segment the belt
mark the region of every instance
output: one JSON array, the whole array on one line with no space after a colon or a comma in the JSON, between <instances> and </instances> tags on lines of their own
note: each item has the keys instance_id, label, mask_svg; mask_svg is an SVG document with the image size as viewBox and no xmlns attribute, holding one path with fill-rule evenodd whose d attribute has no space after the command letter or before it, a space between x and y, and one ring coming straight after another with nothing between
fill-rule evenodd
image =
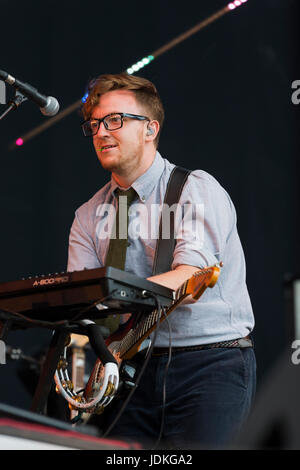
<instances>
[{"instance_id":1,"label":"belt","mask_svg":"<svg viewBox=\"0 0 300 470\"><path fill-rule=\"evenodd\" d=\"M247 337L213 343L200 345L191 346L173 347L171 348L172 352L176 352L191 351L208 349L221 348L240 348L253 347L253 343L250 337L248 335ZM153 349L152 356L158 356L162 355L169 354L169 347L159 347Z\"/></svg>"}]
</instances>

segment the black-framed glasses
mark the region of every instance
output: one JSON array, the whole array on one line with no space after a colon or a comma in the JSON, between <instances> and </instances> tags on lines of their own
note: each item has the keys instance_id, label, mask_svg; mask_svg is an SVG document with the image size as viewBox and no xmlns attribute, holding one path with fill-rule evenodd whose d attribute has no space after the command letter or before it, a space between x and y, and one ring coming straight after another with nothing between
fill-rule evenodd
<instances>
[{"instance_id":1,"label":"black-framed glasses","mask_svg":"<svg viewBox=\"0 0 300 470\"><path fill-rule=\"evenodd\" d=\"M101 122L102 122L107 130L112 131L119 129L123 126L123 117L127 118L139 120L146 120L150 121L150 119L144 116L132 114L124 113L111 113L102 118L103 119L94 118L84 121L81 125L83 132L84 136L88 137L96 135L99 129Z\"/></svg>"}]
</instances>

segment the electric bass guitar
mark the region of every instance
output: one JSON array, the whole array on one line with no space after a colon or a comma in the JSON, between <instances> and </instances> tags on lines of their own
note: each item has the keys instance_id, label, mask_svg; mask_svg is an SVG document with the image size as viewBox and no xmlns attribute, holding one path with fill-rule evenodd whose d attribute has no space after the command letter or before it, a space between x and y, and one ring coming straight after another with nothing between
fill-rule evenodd
<instances>
[{"instance_id":1,"label":"electric bass guitar","mask_svg":"<svg viewBox=\"0 0 300 470\"><path fill-rule=\"evenodd\" d=\"M119 369L123 361L132 359L141 349L144 342L155 329L158 323L164 321L166 317L172 313L183 301L187 296L191 295L194 300L198 300L208 287L212 288L216 283L219 277L221 264L199 270L191 278L184 282L180 288L174 294L174 302L162 316L158 309L147 315L143 315L143 319L136 324L136 318L132 316L130 319L115 332L106 339L106 345L117 361ZM85 389L83 396L86 402L92 401L99 391L103 386L104 368L100 359L97 359ZM87 411L90 413L101 413L104 409L112 400L116 392L112 383L105 397L99 404Z\"/></svg>"}]
</instances>

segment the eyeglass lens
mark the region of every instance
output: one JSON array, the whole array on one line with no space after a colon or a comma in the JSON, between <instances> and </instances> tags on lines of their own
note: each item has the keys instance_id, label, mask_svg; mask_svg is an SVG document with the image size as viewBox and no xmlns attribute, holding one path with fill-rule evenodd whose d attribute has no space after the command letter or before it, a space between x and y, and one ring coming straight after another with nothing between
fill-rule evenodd
<instances>
[{"instance_id":1,"label":"eyeglass lens","mask_svg":"<svg viewBox=\"0 0 300 470\"><path fill-rule=\"evenodd\" d=\"M113 114L111 115L106 117L103 122L107 130L114 130L118 129L122 127L122 118L120 114ZM100 123L98 119L92 119L88 121L86 121L83 125L83 130L85 135L88 136L95 135L98 131Z\"/></svg>"}]
</instances>

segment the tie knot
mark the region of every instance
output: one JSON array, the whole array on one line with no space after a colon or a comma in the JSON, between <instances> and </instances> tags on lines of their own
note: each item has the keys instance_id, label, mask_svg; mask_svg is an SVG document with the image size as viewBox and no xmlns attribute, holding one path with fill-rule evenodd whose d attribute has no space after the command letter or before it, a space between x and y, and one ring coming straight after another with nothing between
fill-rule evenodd
<instances>
[{"instance_id":1,"label":"tie knot","mask_svg":"<svg viewBox=\"0 0 300 470\"><path fill-rule=\"evenodd\" d=\"M134 200L137 196L137 194L135 190L132 187L127 190L120 190L119 187L116 191L116 192L118 196L118 201L120 197L121 196L125 196L127 199L127 206L130 206Z\"/></svg>"}]
</instances>

